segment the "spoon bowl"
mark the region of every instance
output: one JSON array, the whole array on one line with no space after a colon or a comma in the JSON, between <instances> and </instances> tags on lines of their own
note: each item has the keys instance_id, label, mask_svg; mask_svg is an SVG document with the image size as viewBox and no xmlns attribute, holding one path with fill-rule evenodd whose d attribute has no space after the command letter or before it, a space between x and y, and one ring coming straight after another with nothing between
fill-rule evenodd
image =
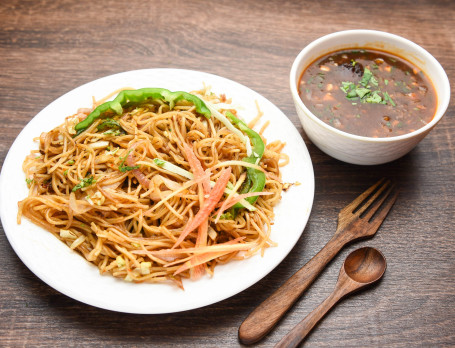
<instances>
[{"instance_id":1,"label":"spoon bowl","mask_svg":"<svg viewBox=\"0 0 455 348\"><path fill-rule=\"evenodd\" d=\"M365 247L356 250L349 254L344 263L344 271L348 277L357 282L362 283L367 285L377 281L382 277L386 269L386 261L381 252L376 249L369 247Z\"/></svg>"},{"instance_id":2,"label":"spoon bowl","mask_svg":"<svg viewBox=\"0 0 455 348\"><path fill-rule=\"evenodd\" d=\"M354 251L349 254L340 270L339 276L333 292L327 298L288 333L275 347L283 348L296 347L300 344L315 326L330 310L340 300L347 295L364 288L380 280L384 274L386 269L386 260L380 251L370 247L364 247Z\"/></svg>"}]
</instances>

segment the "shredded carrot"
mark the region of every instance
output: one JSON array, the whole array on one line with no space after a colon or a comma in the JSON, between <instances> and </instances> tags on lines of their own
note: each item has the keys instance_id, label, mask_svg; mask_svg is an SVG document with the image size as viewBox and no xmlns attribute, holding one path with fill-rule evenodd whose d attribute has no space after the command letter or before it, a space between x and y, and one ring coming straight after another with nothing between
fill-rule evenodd
<instances>
[{"instance_id":1,"label":"shredded carrot","mask_svg":"<svg viewBox=\"0 0 455 348\"><path fill-rule=\"evenodd\" d=\"M174 276L182 272L192 268L197 267L206 263L216 258L233 252L238 251L246 250L245 245L247 244L235 244L239 238L222 244L223 245L228 245L234 247L233 249L227 251L211 252L195 255L191 259L187 261L179 268L178 268L174 274Z\"/></svg>"},{"instance_id":2,"label":"shredded carrot","mask_svg":"<svg viewBox=\"0 0 455 348\"><path fill-rule=\"evenodd\" d=\"M173 274L174 276L182 272L195 267L199 266L208 262L218 257L223 256L231 252L226 252L210 253L198 255L196 255L192 258L184 263L181 267L177 269L177 271Z\"/></svg>"},{"instance_id":3,"label":"shredded carrot","mask_svg":"<svg viewBox=\"0 0 455 348\"><path fill-rule=\"evenodd\" d=\"M167 201L173 197L181 192L185 191L187 188L193 185L201 182L207 178L209 178L209 174L208 173L204 173L204 177L199 177L201 178L191 180L183 184L180 189L174 191L170 194L163 198L149 209L145 211L143 215L146 216L150 215L151 212L155 210Z\"/></svg>"},{"instance_id":4,"label":"shredded carrot","mask_svg":"<svg viewBox=\"0 0 455 348\"><path fill-rule=\"evenodd\" d=\"M253 242L245 243L237 243L246 237L240 237L224 243L216 244L204 247L195 248L179 249L170 249L157 251L152 253L160 254L161 253L165 254L166 252L179 254L188 253L192 253L197 254L226 251L230 252L234 251L245 250L252 248L251 247L257 245ZM136 251L141 251L140 249Z\"/></svg>"},{"instance_id":5,"label":"shredded carrot","mask_svg":"<svg viewBox=\"0 0 455 348\"><path fill-rule=\"evenodd\" d=\"M229 181L231 172L231 167L223 170L215 185L211 191L209 196L205 202L203 207L199 211L191 222L189 222L182 232L177 241L172 248L176 248L185 238L189 234L208 218L210 214L213 210L221 198L227 185Z\"/></svg>"},{"instance_id":6,"label":"shredded carrot","mask_svg":"<svg viewBox=\"0 0 455 348\"><path fill-rule=\"evenodd\" d=\"M241 194L235 197L230 198L226 199L221 207L218 212L215 221L215 223L217 223L222 213L226 210L233 206L237 203L243 199L254 196L270 195L274 193L272 192L251 192L249 193Z\"/></svg>"},{"instance_id":7,"label":"shredded carrot","mask_svg":"<svg viewBox=\"0 0 455 348\"><path fill-rule=\"evenodd\" d=\"M205 247L207 244L208 224L208 220L205 220L198 228L198 234L196 242L195 247ZM204 265L199 265L192 269L191 275L191 279L195 280L199 279L203 276L205 272L205 268Z\"/></svg>"},{"instance_id":8,"label":"shredded carrot","mask_svg":"<svg viewBox=\"0 0 455 348\"><path fill-rule=\"evenodd\" d=\"M206 177L205 174L204 170L201 163L194 153L193 150L188 144L184 143L184 150L191 168L193 172L195 179ZM202 181L203 189L205 194L209 193L211 189L210 185L210 181L208 177Z\"/></svg>"},{"instance_id":9,"label":"shredded carrot","mask_svg":"<svg viewBox=\"0 0 455 348\"><path fill-rule=\"evenodd\" d=\"M168 257L174 257L183 254L201 254L211 252L215 252L228 251L230 252L240 250L245 250L250 248L256 244L252 242L239 244L234 246L233 244L241 241L246 237L239 237L228 242L202 247L197 247L182 249L167 249L155 250L151 251L142 249L132 250L131 253L138 255L153 255L161 258ZM237 247L240 246L240 249Z\"/></svg>"},{"instance_id":10,"label":"shredded carrot","mask_svg":"<svg viewBox=\"0 0 455 348\"><path fill-rule=\"evenodd\" d=\"M178 278L170 277L170 280L174 282L181 290L184 290L182 279L179 276Z\"/></svg>"},{"instance_id":11,"label":"shredded carrot","mask_svg":"<svg viewBox=\"0 0 455 348\"><path fill-rule=\"evenodd\" d=\"M240 187L244 181L246 177L246 172L242 173L232 191L228 196L225 201L221 204L220 212L218 214L216 218L215 223L217 223L222 213L225 209L224 207L230 199L234 196L238 196L237 192Z\"/></svg>"},{"instance_id":12,"label":"shredded carrot","mask_svg":"<svg viewBox=\"0 0 455 348\"><path fill-rule=\"evenodd\" d=\"M208 194L211 190L210 181L209 177L205 173L201 163L194 153L192 148L186 143L184 143L184 150L193 173L194 177L197 178L207 177L208 178L202 181L202 190L204 194ZM198 228L198 233L195 247L206 246L207 239L208 221L204 221ZM190 270L190 275L191 279L196 280L201 278L205 272L205 269L203 265L198 265ZM201 190L201 185L199 185L199 190Z\"/></svg>"}]
</instances>

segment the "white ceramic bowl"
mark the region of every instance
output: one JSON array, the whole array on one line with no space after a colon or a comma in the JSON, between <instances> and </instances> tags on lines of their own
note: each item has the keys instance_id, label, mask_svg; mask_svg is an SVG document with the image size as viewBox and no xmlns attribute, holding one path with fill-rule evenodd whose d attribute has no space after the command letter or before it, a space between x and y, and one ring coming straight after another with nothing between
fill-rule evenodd
<instances>
[{"instance_id":1,"label":"white ceramic bowl","mask_svg":"<svg viewBox=\"0 0 455 348\"><path fill-rule=\"evenodd\" d=\"M437 60L428 52L416 44L406 39L389 33L369 30L350 30L329 34L314 41L304 48L296 58L292 66L290 76L290 88L297 112L305 132L311 141L324 152L335 158L348 163L364 165L372 165L385 163L400 158L414 148L442 118L448 106L450 98L450 86L446 73ZM386 138L373 138L355 135L344 132L330 126L314 115L304 104L299 96L298 89L299 78L308 65L318 58L330 52L354 47L363 48L379 49L405 58L425 72L432 82L437 94L437 104L435 116L427 125L413 132L398 136Z\"/></svg>"}]
</instances>

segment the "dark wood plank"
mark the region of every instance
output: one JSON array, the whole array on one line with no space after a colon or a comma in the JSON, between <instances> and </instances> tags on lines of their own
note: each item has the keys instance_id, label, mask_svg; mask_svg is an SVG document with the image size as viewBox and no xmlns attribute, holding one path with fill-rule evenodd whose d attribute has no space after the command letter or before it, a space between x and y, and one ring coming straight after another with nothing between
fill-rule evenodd
<instances>
[{"instance_id":1,"label":"dark wood plank","mask_svg":"<svg viewBox=\"0 0 455 348\"><path fill-rule=\"evenodd\" d=\"M275 344L330 293L335 284L340 266L349 252L361 245L372 245L381 250L388 259L388 269L380 286L345 300L319 324L306 341L307 346L371 346L402 347L455 346L455 242L453 237L455 192L454 96L445 117L423 142L407 156L387 165L364 167L346 164L330 158L309 142L299 123L289 90L289 72L293 59L306 44L321 36L338 30L364 28L388 31L405 37L421 45L436 57L446 70L452 85L455 78L455 5L453 1L417 0L369 2L355 1L201 1L90 1L86 0L38 1L5 0L0 6L0 167L16 136L33 116L57 97L82 84L113 73L136 69L166 67L201 70L235 80L259 92L279 107L289 117L305 139L313 161L316 181L316 190L313 211L301 239L286 259L260 282L234 297L210 306L187 312L163 315L134 315L110 312L79 303L53 290L32 274L16 256L0 226L0 252L2 259L0 274L0 346L11 347L84 346L237 347L237 328L250 312L317 252L334 233L338 210L383 175L394 178L402 189L397 203L373 240L352 245L337 256L296 305L271 333L256 346L269 347Z\"/></svg>"}]
</instances>

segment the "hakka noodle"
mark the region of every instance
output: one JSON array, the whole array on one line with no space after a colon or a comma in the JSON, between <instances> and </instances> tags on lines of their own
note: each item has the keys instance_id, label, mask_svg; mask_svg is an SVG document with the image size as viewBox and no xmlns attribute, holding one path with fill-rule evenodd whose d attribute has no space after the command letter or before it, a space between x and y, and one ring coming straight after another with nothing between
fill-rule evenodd
<instances>
[{"instance_id":1,"label":"hakka noodle","mask_svg":"<svg viewBox=\"0 0 455 348\"><path fill-rule=\"evenodd\" d=\"M205 274L213 275L215 265L246 258L275 245L270 236L274 216L273 207L280 201L282 192L287 185L281 182L280 167L288 163L288 157L281 152L286 143L275 141L267 143L264 137L252 130L260 118L261 112L247 125L238 116L237 107L223 95L217 96L208 88L190 93L170 91L158 88L146 88L137 90L120 90L113 101L94 101L94 109L81 109L74 115L67 117L64 123L37 138L40 150L32 150L25 160L23 166L29 191L28 197L19 202L18 221L24 216L37 225L51 232L69 247L97 266L101 274L108 273L116 277L135 282L156 282L171 281L183 288L182 278L198 279Z\"/></svg>"}]
</instances>

